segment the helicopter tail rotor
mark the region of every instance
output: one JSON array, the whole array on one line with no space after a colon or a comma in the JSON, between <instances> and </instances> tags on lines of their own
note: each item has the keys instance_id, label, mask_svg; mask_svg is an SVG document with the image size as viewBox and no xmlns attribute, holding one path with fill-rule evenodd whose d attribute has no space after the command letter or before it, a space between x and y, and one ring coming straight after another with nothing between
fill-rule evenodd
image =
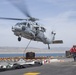
<instances>
[{"instance_id":1,"label":"helicopter tail rotor","mask_svg":"<svg viewBox=\"0 0 76 75\"><path fill-rule=\"evenodd\" d=\"M51 33L52 37L52 41L56 39L55 38L56 32L52 31Z\"/></svg>"}]
</instances>

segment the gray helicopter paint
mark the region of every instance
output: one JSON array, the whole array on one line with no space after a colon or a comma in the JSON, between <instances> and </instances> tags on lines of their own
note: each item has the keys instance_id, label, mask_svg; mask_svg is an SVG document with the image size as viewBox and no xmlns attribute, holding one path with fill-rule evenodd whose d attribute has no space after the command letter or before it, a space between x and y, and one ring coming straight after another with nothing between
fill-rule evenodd
<instances>
[{"instance_id":1,"label":"gray helicopter paint","mask_svg":"<svg viewBox=\"0 0 76 75\"><path fill-rule=\"evenodd\" d=\"M53 40L54 35L51 35L53 36L51 40L51 36L50 38L50 39L46 37L43 31L39 29L40 27L41 26L37 26L38 30L35 30L36 26L30 25L30 27L26 26L28 25L22 25L18 24L20 25L14 25L16 26L12 27L12 30L16 36L18 36L22 37L36 41L40 41L44 43L45 44L51 44L54 39ZM22 27L24 26L25 28L23 31ZM35 37L36 32L37 34Z\"/></svg>"}]
</instances>

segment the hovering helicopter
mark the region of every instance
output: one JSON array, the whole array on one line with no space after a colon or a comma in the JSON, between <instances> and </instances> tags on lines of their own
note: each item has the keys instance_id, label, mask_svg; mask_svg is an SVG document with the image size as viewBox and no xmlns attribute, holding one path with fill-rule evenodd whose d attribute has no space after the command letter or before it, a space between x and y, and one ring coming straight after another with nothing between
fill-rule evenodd
<instances>
[{"instance_id":1,"label":"hovering helicopter","mask_svg":"<svg viewBox=\"0 0 76 75\"><path fill-rule=\"evenodd\" d=\"M46 33L46 28L40 25L37 21L38 19L39 21L39 19L32 17L29 13L27 9L27 7L25 11L22 7L24 6L22 5L21 7L20 4L23 0L9 0L12 4L18 8L24 15L28 17L27 19L14 18L10 18L0 17L0 19L13 20L23 20L23 22L18 23L14 26L12 26L12 31L14 32L14 36L15 34L18 38L18 41L21 41L22 36L24 38L26 38L30 40L43 42L43 43L48 45L48 49L50 49L49 43L50 44L58 44L59 43L60 44L64 42L61 40L55 40L55 35L57 34L53 31L52 30L50 39L47 37L46 36L44 33Z\"/></svg>"}]
</instances>

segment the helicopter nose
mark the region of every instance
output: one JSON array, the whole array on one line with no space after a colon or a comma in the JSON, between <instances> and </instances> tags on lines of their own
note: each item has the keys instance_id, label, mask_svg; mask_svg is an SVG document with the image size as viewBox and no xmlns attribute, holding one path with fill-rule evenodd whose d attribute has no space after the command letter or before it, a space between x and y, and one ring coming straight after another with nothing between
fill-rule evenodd
<instances>
[{"instance_id":1,"label":"helicopter nose","mask_svg":"<svg viewBox=\"0 0 76 75\"><path fill-rule=\"evenodd\" d=\"M12 26L12 30L13 32L16 31L20 31L21 29L21 27L16 26Z\"/></svg>"},{"instance_id":2,"label":"helicopter nose","mask_svg":"<svg viewBox=\"0 0 76 75\"><path fill-rule=\"evenodd\" d=\"M14 26L12 26L12 30L13 32L16 31L17 28Z\"/></svg>"},{"instance_id":3,"label":"helicopter nose","mask_svg":"<svg viewBox=\"0 0 76 75\"><path fill-rule=\"evenodd\" d=\"M14 31L15 30L13 26L12 27L12 31Z\"/></svg>"}]
</instances>

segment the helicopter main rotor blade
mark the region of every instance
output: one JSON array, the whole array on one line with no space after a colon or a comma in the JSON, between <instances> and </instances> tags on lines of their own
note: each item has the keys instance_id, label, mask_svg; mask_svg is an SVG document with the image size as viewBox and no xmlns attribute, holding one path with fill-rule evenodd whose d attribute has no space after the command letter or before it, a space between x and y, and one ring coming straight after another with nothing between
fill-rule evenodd
<instances>
[{"instance_id":1,"label":"helicopter main rotor blade","mask_svg":"<svg viewBox=\"0 0 76 75\"><path fill-rule=\"evenodd\" d=\"M16 7L26 16L30 18L31 18L31 15L30 15L26 5L25 2L25 0L7 0L9 1Z\"/></svg>"},{"instance_id":2,"label":"helicopter main rotor blade","mask_svg":"<svg viewBox=\"0 0 76 75\"><path fill-rule=\"evenodd\" d=\"M26 20L28 19L24 19L16 18L10 18L0 17L0 19L12 20Z\"/></svg>"}]
</instances>

